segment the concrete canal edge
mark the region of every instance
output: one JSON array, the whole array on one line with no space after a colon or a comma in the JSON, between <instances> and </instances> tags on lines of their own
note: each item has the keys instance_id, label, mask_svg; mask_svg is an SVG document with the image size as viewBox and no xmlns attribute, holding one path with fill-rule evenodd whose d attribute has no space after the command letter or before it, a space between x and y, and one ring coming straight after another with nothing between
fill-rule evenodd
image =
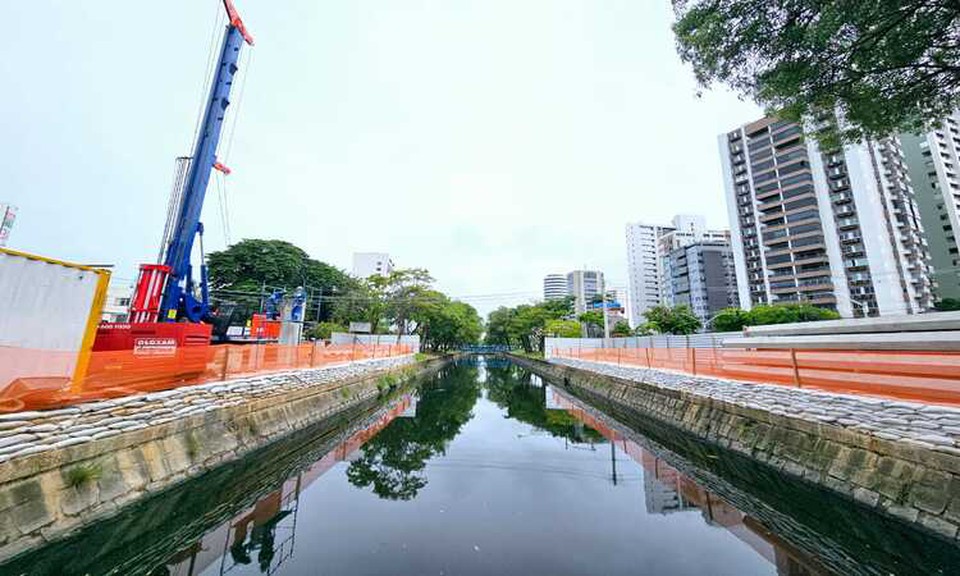
<instances>
[{"instance_id":1,"label":"concrete canal edge","mask_svg":"<svg viewBox=\"0 0 960 576\"><path fill-rule=\"evenodd\" d=\"M831 490L874 510L955 542L960 533L960 457L907 443L887 440L842 427L769 412L693 394L511 354L510 358L518 364L557 385L625 407L714 445L746 455L783 473Z\"/></svg>"},{"instance_id":2,"label":"concrete canal edge","mask_svg":"<svg viewBox=\"0 0 960 576\"><path fill-rule=\"evenodd\" d=\"M438 370L451 361L454 355L376 369L339 380L311 386L193 414L88 442L21 456L0 464L0 562L24 551L64 537L87 524L106 518L144 498L273 443L297 431L344 412L382 394L401 383ZM297 373L292 372L282 376L296 381Z\"/></svg>"}]
</instances>

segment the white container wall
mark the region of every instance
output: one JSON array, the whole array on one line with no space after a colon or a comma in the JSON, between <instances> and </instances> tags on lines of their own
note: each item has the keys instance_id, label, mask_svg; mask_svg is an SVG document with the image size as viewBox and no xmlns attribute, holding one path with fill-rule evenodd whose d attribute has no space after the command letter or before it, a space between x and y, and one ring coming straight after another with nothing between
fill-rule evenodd
<instances>
[{"instance_id":1,"label":"white container wall","mask_svg":"<svg viewBox=\"0 0 960 576\"><path fill-rule=\"evenodd\" d=\"M79 353L83 350L85 337L90 338L91 314L98 320L109 275L108 271L75 265L4 249L0 249L0 326L0 390L15 378L32 376L53 377L71 376Z\"/></svg>"}]
</instances>

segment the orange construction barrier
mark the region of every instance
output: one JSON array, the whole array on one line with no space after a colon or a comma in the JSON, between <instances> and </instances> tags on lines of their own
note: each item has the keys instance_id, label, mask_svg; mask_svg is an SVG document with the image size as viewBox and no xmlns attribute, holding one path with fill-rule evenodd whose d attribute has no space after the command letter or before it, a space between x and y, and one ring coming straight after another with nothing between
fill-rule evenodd
<instances>
[{"instance_id":1,"label":"orange construction barrier","mask_svg":"<svg viewBox=\"0 0 960 576\"><path fill-rule=\"evenodd\" d=\"M412 347L407 345L365 345L361 344L331 345L317 342L291 346L275 344L202 346L144 350L98 351L88 354L89 364L83 379L75 379L70 376L77 359L76 353L0 347L0 412L11 412L62 407L93 400L113 398L233 378L240 376L344 364L360 360L412 354Z\"/></svg>"},{"instance_id":2,"label":"orange construction barrier","mask_svg":"<svg viewBox=\"0 0 960 576\"><path fill-rule=\"evenodd\" d=\"M670 370L753 383L776 384L838 392L956 405L960 405L960 353L936 351L827 350L805 349L650 348L616 348L594 349L573 348L556 351L553 356L631 366Z\"/></svg>"}]
</instances>

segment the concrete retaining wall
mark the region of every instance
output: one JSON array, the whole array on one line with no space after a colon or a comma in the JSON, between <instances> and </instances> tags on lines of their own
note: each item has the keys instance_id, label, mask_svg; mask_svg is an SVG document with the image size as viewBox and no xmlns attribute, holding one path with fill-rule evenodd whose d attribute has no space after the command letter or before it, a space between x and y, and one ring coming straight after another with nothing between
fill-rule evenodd
<instances>
[{"instance_id":1,"label":"concrete retaining wall","mask_svg":"<svg viewBox=\"0 0 960 576\"><path fill-rule=\"evenodd\" d=\"M289 380L291 390L186 414L170 420L127 430L91 441L21 455L0 465L0 560L62 537L90 522L104 518L143 498L231 461L304 428L378 396L401 381L441 367L448 360L440 359L405 367L394 362L331 382L320 379L315 385L304 385L300 375L310 377L319 371L307 371L280 375ZM230 392L229 383L219 393Z\"/></svg>"},{"instance_id":2,"label":"concrete retaining wall","mask_svg":"<svg viewBox=\"0 0 960 576\"><path fill-rule=\"evenodd\" d=\"M670 389L646 383L623 379L586 370L513 356L516 362L551 381L577 391L586 391L614 404L624 406L720 447L746 455L783 473L826 488L854 500L867 507L953 541L957 538L960 525L960 457L951 452L936 451L916 443L888 440L853 429L818 421L808 420L702 396L685 390Z\"/></svg>"}]
</instances>

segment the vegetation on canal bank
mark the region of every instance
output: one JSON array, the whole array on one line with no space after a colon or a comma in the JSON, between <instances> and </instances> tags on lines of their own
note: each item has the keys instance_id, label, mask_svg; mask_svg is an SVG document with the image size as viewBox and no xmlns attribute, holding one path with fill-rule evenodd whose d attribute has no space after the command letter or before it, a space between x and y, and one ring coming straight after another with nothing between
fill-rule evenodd
<instances>
[{"instance_id":1,"label":"vegetation on canal bank","mask_svg":"<svg viewBox=\"0 0 960 576\"><path fill-rule=\"evenodd\" d=\"M308 295L304 309L306 325L305 337L315 339L328 339L333 332L345 332L351 322L368 322L374 334L418 334L421 338L421 347L427 350L442 352L478 342L483 332L483 321L471 305L453 299L433 288L433 278L427 270L418 268L396 270L385 276L376 275L365 279L356 278L330 265L312 258L301 248L281 240L246 239L207 256L212 291L215 302L235 304L239 312L232 321L243 322L262 309L265 300L275 289L290 294L298 287L303 287Z\"/></svg>"}]
</instances>

